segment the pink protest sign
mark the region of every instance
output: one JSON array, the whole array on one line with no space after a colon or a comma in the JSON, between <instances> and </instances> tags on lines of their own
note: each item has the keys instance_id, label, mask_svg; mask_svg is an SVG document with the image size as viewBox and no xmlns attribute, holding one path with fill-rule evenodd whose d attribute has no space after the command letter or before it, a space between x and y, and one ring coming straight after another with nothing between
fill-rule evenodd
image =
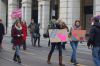
<instances>
[{"instance_id":1,"label":"pink protest sign","mask_svg":"<svg viewBox=\"0 0 100 66\"><path fill-rule=\"evenodd\" d=\"M12 12L11 16L13 19L16 18L21 18L22 16L22 10L18 8L16 9Z\"/></svg>"},{"instance_id":2,"label":"pink protest sign","mask_svg":"<svg viewBox=\"0 0 100 66\"><path fill-rule=\"evenodd\" d=\"M66 42L68 38L68 33L66 29L51 29L49 30L50 42Z\"/></svg>"},{"instance_id":3,"label":"pink protest sign","mask_svg":"<svg viewBox=\"0 0 100 66\"><path fill-rule=\"evenodd\" d=\"M78 40L81 41L79 40L84 41L85 40L86 30L73 30L72 33L72 40Z\"/></svg>"}]
</instances>

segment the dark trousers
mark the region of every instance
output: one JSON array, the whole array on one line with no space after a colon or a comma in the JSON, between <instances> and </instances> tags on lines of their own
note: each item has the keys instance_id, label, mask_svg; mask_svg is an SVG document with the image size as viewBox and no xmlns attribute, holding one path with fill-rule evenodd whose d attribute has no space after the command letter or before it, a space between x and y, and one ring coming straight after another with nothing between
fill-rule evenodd
<instances>
[{"instance_id":1,"label":"dark trousers","mask_svg":"<svg viewBox=\"0 0 100 66\"><path fill-rule=\"evenodd\" d=\"M38 41L38 46L40 46L40 37L36 38L34 38L34 46L36 46L36 42Z\"/></svg>"},{"instance_id":2,"label":"dark trousers","mask_svg":"<svg viewBox=\"0 0 100 66\"><path fill-rule=\"evenodd\" d=\"M58 47L59 55L60 56L62 56L62 47L61 43L51 43L51 49L49 55L50 56L52 56L52 53L54 52L56 45Z\"/></svg>"},{"instance_id":3,"label":"dark trousers","mask_svg":"<svg viewBox=\"0 0 100 66\"><path fill-rule=\"evenodd\" d=\"M48 42L48 47L50 47L50 38Z\"/></svg>"},{"instance_id":4,"label":"dark trousers","mask_svg":"<svg viewBox=\"0 0 100 66\"><path fill-rule=\"evenodd\" d=\"M62 47L65 51L66 47L66 45L65 47L66 43L67 42L62 42Z\"/></svg>"},{"instance_id":5,"label":"dark trousers","mask_svg":"<svg viewBox=\"0 0 100 66\"><path fill-rule=\"evenodd\" d=\"M2 44L3 36L1 36L0 39L0 50L2 48Z\"/></svg>"},{"instance_id":6,"label":"dark trousers","mask_svg":"<svg viewBox=\"0 0 100 66\"><path fill-rule=\"evenodd\" d=\"M26 50L26 40L24 40L23 45L23 49Z\"/></svg>"},{"instance_id":7,"label":"dark trousers","mask_svg":"<svg viewBox=\"0 0 100 66\"><path fill-rule=\"evenodd\" d=\"M0 39L0 46L2 44L3 36L1 36Z\"/></svg>"}]
</instances>

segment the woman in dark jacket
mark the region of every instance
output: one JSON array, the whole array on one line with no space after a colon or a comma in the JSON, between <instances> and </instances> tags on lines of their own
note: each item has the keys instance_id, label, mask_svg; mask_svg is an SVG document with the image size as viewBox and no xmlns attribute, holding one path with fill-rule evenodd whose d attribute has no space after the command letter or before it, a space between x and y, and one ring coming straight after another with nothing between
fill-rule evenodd
<instances>
[{"instance_id":1,"label":"woman in dark jacket","mask_svg":"<svg viewBox=\"0 0 100 66\"><path fill-rule=\"evenodd\" d=\"M2 44L3 36L5 33L4 25L2 24L2 20L0 18L0 52L2 48Z\"/></svg>"},{"instance_id":2,"label":"woman in dark jacket","mask_svg":"<svg viewBox=\"0 0 100 66\"><path fill-rule=\"evenodd\" d=\"M20 21L16 21L16 23L12 31L12 35L14 39L15 52L13 59L15 61L19 63L21 63L20 55L19 50L19 48L23 42L23 38L22 40L23 35L22 31L22 27L20 23Z\"/></svg>"},{"instance_id":3,"label":"woman in dark jacket","mask_svg":"<svg viewBox=\"0 0 100 66\"><path fill-rule=\"evenodd\" d=\"M40 45L40 27L39 29L40 24L37 23L35 26L35 28L33 34L34 42L34 46L36 46L36 43L38 39L38 47L42 47Z\"/></svg>"},{"instance_id":4,"label":"woman in dark jacket","mask_svg":"<svg viewBox=\"0 0 100 66\"><path fill-rule=\"evenodd\" d=\"M47 63L50 64L51 64L50 59L51 61L51 57L54 51L56 46L57 46L59 53L59 66L65 66L62 62L62 47L61 42L51 42L51 49L49 53ZM50 29L61 29L59 23L55 23L57 22L53 23L53 24Z\"/></svg>"}]
</instances>

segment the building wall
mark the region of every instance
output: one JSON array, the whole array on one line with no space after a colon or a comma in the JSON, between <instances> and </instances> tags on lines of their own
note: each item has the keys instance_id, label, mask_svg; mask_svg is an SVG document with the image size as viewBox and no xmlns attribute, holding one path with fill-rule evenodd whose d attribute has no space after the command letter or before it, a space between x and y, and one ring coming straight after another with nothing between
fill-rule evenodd
<instances>
[{"instance_id":1,"label":"building wall","mask_svg":"<svg viewBox=\"0 0 100 66\"><path fill-rule=\"evenodd\" d=\"M80 0L60 0L60 1L59 5L60 3L59 10L60 8L59 13L59 19L60 17L63 21L64 20L65 23L70 27L71 27L76 19L80 19L81 12L80 9L81 11L80 7L81 9L80 5L81 6L80 2L81 4ZM38 2L38 22L43 26L41 27L45 30L43 31L46 31L47 25L49 21L50 13L50 8L49 10L50 6L50 0L37 0ZM31 20L31 8L32 0L22 0L22 10L23 14L22 12L23 17L21 17L27 21L27 23L28 25ZM8 2L8 25L8 29L11 29L11 25L13 24L13 19L10 19L9 17L11 16L10 14L13 10L14 9L15 9L17 4L17 0L11 0ZM6 10L7 12L6 7L5 3L2 2L2 0L0 0L0 18L3 19L4 26L6 23ZM100 6L100 0L95 0L93 1L94 5L93 3L94 9L93 8L94 12L94 15L96 15L100 14L100 8L99 10ZM85 5L91 5L91 1L93 0L86 0L85 3ZM25 8L25 14L24 11L24 6ZM42 4L42 9L40 8L41 6Z\"/></svg>"},{"instance_id":2,"label":"building wall","mask_svg":"<svg viewBox=\"0 0 100 66\"><path fill-rule=\"evenodd\" d=\"M3 23L5 26L6 29L6 13L7 9L6 11L6 6L5 2L4 2L1 0L0 1L0 19L2 19Z\"/></svg>"}]
</instances>

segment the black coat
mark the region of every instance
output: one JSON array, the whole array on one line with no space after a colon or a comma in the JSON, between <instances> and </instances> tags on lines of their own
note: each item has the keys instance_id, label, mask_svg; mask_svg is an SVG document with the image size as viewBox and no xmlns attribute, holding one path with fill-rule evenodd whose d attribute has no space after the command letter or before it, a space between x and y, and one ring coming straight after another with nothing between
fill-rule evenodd
<instances>
[{"instance_id":1,"label":"black coat","mask_svg":"<svg viewBox=\"0 0 100 66\"><path fill-rule=\"evenodd\" d=\"M5 33L4 25L1 23L0 24L0 37L2 37Z\"/></svg>"},{"instance_id":2,"label":"black coat","mask_svg":"<svg viewBox=\"0 0 100 66\"><path fill-rule=\"evenodd\" d=\"M95 23L92 27L90 31L90 35L88 36L90 36L88 42L88 47L89 45L89 44L93 46L94 47L100 47L100 23Z\"/></svg>"}]
</instances>

